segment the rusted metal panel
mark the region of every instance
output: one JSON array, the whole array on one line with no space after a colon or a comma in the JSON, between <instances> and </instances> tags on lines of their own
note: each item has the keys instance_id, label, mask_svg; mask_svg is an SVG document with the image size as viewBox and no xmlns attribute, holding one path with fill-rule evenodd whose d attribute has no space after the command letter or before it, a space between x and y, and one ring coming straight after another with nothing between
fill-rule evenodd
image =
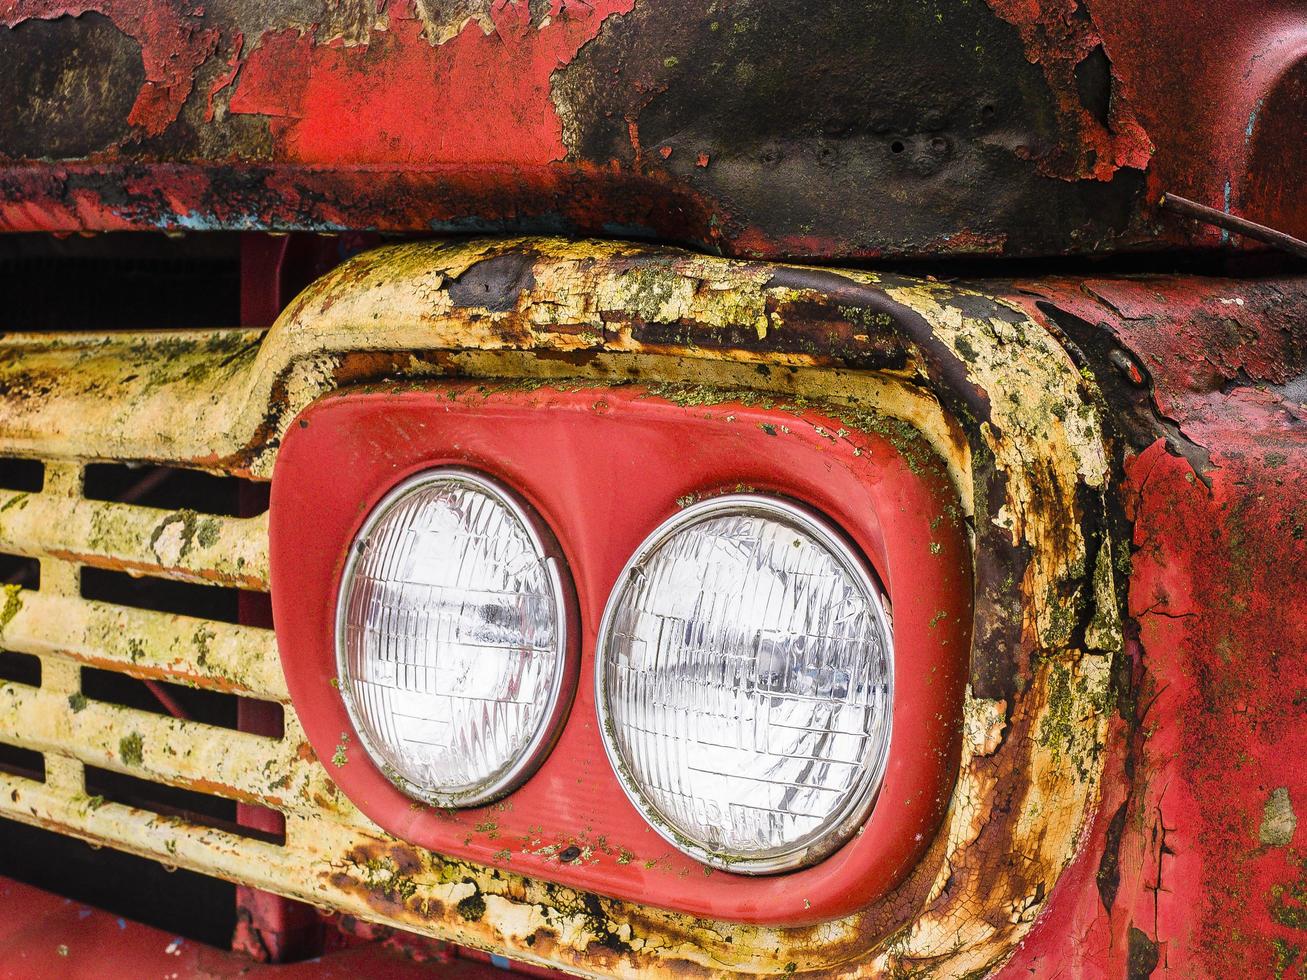
<instances>
[{"instance_id":1,"label":"rusted metal panel","mask_svg":"<svg viewBox=\"0 0 1307 980\"><path fill-rule=\"evenodd\" d=\"M515 874L510 846L488 867L450 860L389 838L359 817L309 750L290 705L283 740L212 733L231 755L217 761L191 724L97 705L84 724L72 717L78 679L62 656L46 653L42 691L8 690L3 738L47 749L47 783L0 776L0 813L401 928L587 974L816 972L867 975L925 969L955 975L1000 964L1036 921L1094 814L1111 715L1113 666L1122 642L1110 456L1098 388L1053 330L1012 304L971 288L895 276L746 263L618 244L528 241L394 246L359 256L307 290L264 337L238 331L198 333L184 346L173 336L15 338L0 351L0 381L15 395L0 402L0 449L52 459L53 490L77 496L81 459L158 460L267 477L282 432L304 405L339 387L474 377L490 388L637 383L713 416L713 405L744 396L817 407L855 428L919 433L949 471L963 514L975 527L977 618L961 770L945 825L914 875L889 899L852 916L804 928L705 921L576 892ZM211 777L207 790L270 805L286 814L286 844L281 847L78 795L81 760L192 787ZM165 676L221 687L201 656L164 640L151 663ZM42 589L73 598L75 564L43 557ZM42 622L28 620L25 633L0 632L7 647L40 646ZM120 742L129 729L142 735L125 755ZM232 651L248 678L259 668ZM79 426L65 414L86 405ZM66 715L36 722L63 704ZM99 393L120 385L111 404Z\"/></svg>"},{"instance_id":2,"label":"rusted metal panel","mask_svg":"<svg viewBox=\"0 0 1307 980\"><path fill-rule=\"evenodd\" d=\"M197 6L174 0L5 0L0 5L0 57L10 68L0 85L0 227L65 231L107 229L497 230L652 237L755 257L1077 253L1181 244L1222 245L1219 232L1156 211L1165 190L1304 236L1304 191L1294 156L1301 139L1301 77L1307 57L1307 24L1291 0L1231 7L1206 0L878 1L860 5L752 0L724 5L701 0L497 0L276 3L218 0Z\"/></svg>"},{"instance_id":3,"label":"rusted metal panel","mask_svg":"<svg viewBox=\"0 0 1307 980\"><path fill-rule=\"evenodd\" d=\"M1152 279L1023 282L1021 302L1072 334L1114 403L1123 462L1122 507L1133 524L1127 654L1121 672L1101 803L1082 855L1064 877L1049 912L1012 963L1012 975L1103 974L1297 977L1304 970L1304 832L1300 817L1307 794L1306 654L1307 650L1307 406L1307 285L1300 279Z\"/></svg>"}]
</instances>

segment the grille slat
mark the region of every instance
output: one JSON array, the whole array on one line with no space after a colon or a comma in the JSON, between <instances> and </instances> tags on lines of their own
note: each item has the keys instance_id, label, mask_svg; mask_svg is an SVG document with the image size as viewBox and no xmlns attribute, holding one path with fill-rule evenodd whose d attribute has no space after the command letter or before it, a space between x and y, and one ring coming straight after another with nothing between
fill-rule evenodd
<instances>
[{"instance_id":1,"label":"grille slat","mask_svg":"<svg viewBox=\"0 0 1307 980\"><path fill-rule=\"evenodd\" d=\"M0 811L7 817L158 860L167 865L182 867L285 892L288 881L303 877L305 854L291 848L118 803L64 794L37 781L0 772Z\"/></svg>"},{"instance_id":2,"label":"grille slat","mask_svg":"<svg viewBox=\"0 0 1307 980\"><path fill-rule=\"evenodd\" d=\"M0 816L160 861L366 917L376 916L367 892L335 885L340 858L387 840L342 794L312 751L289 700L272 629L129 605L117 595L85 599L87 568L103 574L126 571L148 580L246 590L246 596L267 591L267 514L242 518L87 499L83 493L83 463L47 463L45 488L38 492L0 491L0 551L40 560L39 588L10 589L0 630L0 648L40 657L39 686L9 682L0 687L0 740L44 768L44 783L37 766L0 768ZM87 697L81 671L86 667L280 703L284 709L284 731L278 739ZM284 815L285 837L269 839L244 828L216 826L204 806L180 815L159 801L179 791L266 807ZM96 786L128 777L141 799L116 800ZM459 884L441 879L425 883L427 895L453 905ZM365 862L358 873L366 879L380 873Z\"/></svg>"},{"instance_id":3,"label":"grille slat","mask_svg":"<svg viewBox=\"0 0 1307 980\"><path fill-rule=\"evenodd\" d=\"M139 678L157 678L289 704L289 696L278 660L275 637L271 630L114 605L78 597L26 591L20 592L21 606L0 632L0 640L6 649L70 660L97 667L118 670Z\"/></svg>"},{"instance_id":4,"label":"grille slat","mask_svg":"<svg viewBox=\"0 0 1307 980\"><path fill-rule=\"evenodd\" d=\"M0 690L0 736L8 743L46 753L58 753L87 764L188 789L279 809L293 809L302 803L301 791L316 775L285 741L85 699L74 710L67 695L10 683Z\"/></svg>"},{"instance_id":5,"label":"grille slat","mask_svg":"<svg viewBox=\"0 0 1307 980\"><path fill-rule=\"evenodd\" d=\"M72 795L33 779L0 771L0 815L160 861L164 865L190 869L365 917L375 914L365 891L325 888L305 871L321 862L324 854L345 854L361 843L379 843L383 838L346 802L335 812L320 799L316 812L302 815L287 814L285 844L279 844L116 802L91 799L84 794ZM431 894L453 903L461 893L458 881L432 881L428 885Z\"/></svg>"},{"instance_id":6,"label":"grille slat","mask_svg":"<svg viewBox=\"0 0 1307 980\"><path fill-rule=\"evenodd\" d=\"M267 513L245 519L200 513L190 510L166 511L150 507L85 499L60 493L0 491L0 551L31 557L51 557L99 567L189 582L263 591L268 590Z\"/></svg>"}]
</instances>

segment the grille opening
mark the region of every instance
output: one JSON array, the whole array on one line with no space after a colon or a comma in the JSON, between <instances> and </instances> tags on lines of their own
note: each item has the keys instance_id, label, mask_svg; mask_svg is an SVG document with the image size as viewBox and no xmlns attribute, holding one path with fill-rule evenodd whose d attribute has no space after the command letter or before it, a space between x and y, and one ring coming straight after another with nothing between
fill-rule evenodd
<instances>
[{"instance_id":1,"label":"grille opening","mask_svg":"<svg viewBox=\"0 0 1307 980\"><path fill-rule=\"evenodd\" d=\"M38 559L8 554L0 554L0 585L18 585L25 589L38 589L40 585L40 563Z\"/></svg>"},{"instance_id":2,"label":"grille opening","mask_svg":"<svg viewBox=\"0 0 1307 980\"><path fill-rule=\"evenodd\" d=\"M195 470L167 466L115 463L97 463L86 466L83 495L88 499L122 502L169 510L187 509L200 513L225 516L253 516L268 510L270 483L229 476L219 476Z\"/></svg>"},{"instance_id":3,"label":"grille opening","mask_svg":"<svg viewBox=\"0 0 1307 980\"><path fill-rule=\"evenodd\" d=\"M94 700L162 715L171 715L218 727L235 730L240 728L238 712L241 698L233 694L196 688L161 680L144 681L115 671L89 667L81 667L81 691L84 696ZM261 716L267 720L267 726L259 733L280 739L284 733L284 712L280 704L258 701Z\"/></svg>"},{"instance_id":4,"label":"grille opening","mask_svg":"<svg viewBox=\"0 0 1307 980\"><path fill-rule=\"evenodd\" d=\"M237 590L238 606L238 623L271 629L273 625L271 599L269 593L246 590Z\"/></svg>"},{"instance_id":5,"label":"grille opening","mask_svg":"<svg viewBox=\"0 0 1307 980\"><path fill-rule=\"evenodd\" d=\"M38 460L9 457L0 457L0 489L27 492L41 492L44 484L44 464Z\"/></svg>"},{"instance_id":6,"label":"grille opening","mask_svg":"<svg viewBox=\"0 0 1307 980\"><path fill-rule=\"evenodd\" d=\"M126 573L84 566L80 573L80 593L83 598L132 607L231 623L240 622L240 589L196 584L151 577L134 577ZM251 593L267 600L264 593Z\"/></svg>"},{"instance_id":7,"label":"grille opening","mask_svg":"<svg viewBox=\"0 0 1307 980\"><path fill-rule=\"evenodd\" d=\"M44 757L42 753L6 743L0 741L0 773L21 777L44 783L45 778Z\"/></svg>"},{"instance_id":8,"label":"grille opening","mask_svg":"<svg viewBox=\"0 0 1307 980\"><path fill-rule=\"evenodd\" d=\"M0 682L11 682L36 687L41 685L41 662L39 657L29 654L0 650Z\"/></svg>"},{"instance_id":9,"label":"grille opening","mask_svg":"<svg viewBox=\"0 0 1307 980\"><path fill-rule=\"evenodd\" d=\"M284 817L276 811L251 804L244 804L245 809L255 809L280 830L264 830L237 822L237 804L233 800L149 781L132 776L85 765L85 793L93 800L117 803L202 826L218 829L243 837L280 845L284 844Z\"/></svg>"},{"instance_id":10,"label":"grille opening","mask_svg":"<svg viewBox=\"0 0 1307 980\"><path fill-rule=\"evenodd\" d=\"M171 238L161 234L131 232L59 238L41 233L0 235L0 295L4 295L6 329L17 331L88 330L102 331L234 326L240 324L240 235L235 233L203 233Z\"/></svg>"},{"instance_id":11,"label":"grille opening","mask_svg":"<svg viewBox=\"0 0 1307 980\"><path fill-rule=\"evenodd\" d=\"M94 848L78 839L0 818L0 874L25 883L195 941L228 948L234 930L236 915L235 886L223 880L180 869L171 873L157 862L104 847Z\"/></svg>"}]
</instances>

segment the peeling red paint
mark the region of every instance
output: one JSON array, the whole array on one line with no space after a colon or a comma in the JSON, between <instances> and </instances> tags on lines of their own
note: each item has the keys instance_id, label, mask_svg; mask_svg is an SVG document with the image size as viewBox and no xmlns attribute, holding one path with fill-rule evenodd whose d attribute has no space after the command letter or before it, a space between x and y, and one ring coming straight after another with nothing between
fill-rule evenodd
<instances>
[{"instance_id":1,"label":"peeling red paint","mask_svg":"<svg viewBox=\"0 0 1307 980\"><path fill-rule=\"evenodd\" d=\"M246 58L229 105L230 112L268 114L271 134L284 145L287 158L300 163L329 163L345 159L364 165L400 160L445 163L543 165L563 158L562 124L550 98L549 73L571 59L610 14L629 10L634 0L605 0L591 4L563 4L556 0L548 25L534 26L527 4L492 4L493 33L487 34L471 21L450 41L434 47L423 35L423 25L410 8L391 10L389 30L373 32L366 45L318 44L308 35L290 30L264 35ZM292 75L285 66L298 66Z\"/></svg>"},{"instance_id":2,"label":"peeling red paint","mask_svg":"<svg viewBox=\"0 0 1307 980\"><path fill-rule=\"evenodd\" d=\"M195 72L216 49L220 31L203 23L203 6L188 7L165 3L142 3L131 0L85 0L70 2L55 0L0 0L0 24L11 27L31 19L51 20L63 16L80 16L89 12L99 13L108 18L122 31L140 44L146 77L128 117L128 122L146 136L155 136L163 132L178 116L193 88Z\"/></svg>"},{"instance_id":3,"label":"peeling red paint","mask_svg":"<svg viewBox=\"0 0 1307 980\"><path fill-rule=\"evenodd\" d=\"M1307 65L1307 22L1300 4L1287 0L1242 4L1211 0L1158 0L1123 3L1088 0L1088 8L1102 33L1116 75L1142 125L1159 148L1148 171L1151 200L1168 191L1301 236L1305 235L1302 181L1288 200L1266 201L1244 179L1255 166L1250 153L1251 132L1262 119L1259 108L1278 80L1295 66ZM1228 244L1218 230L1190 224L1188 230L1201 244ZM1300 149L1302 133L1300 124L1287 145ZM1262 171L1258 183L1284 178Z\"/></svg>"},{"instance_id":4,"label":"peeling red paint","mask_svg":"<svg viewBox=\"0 0 1307 980\"><path fill-rule=\"evenodd\" d=\"M1155 955L1157 968L1204 976L1282 976L1304 968L1307 884L1307 826L1275 812L1302 814L1307 802L1307 606L1301 596L1307 573L1307 410L1300 388L1307 373L1307 345L1298 326L1303 299L1301 282L1145 279L1027 284L1053 307L1100 326L1097 343L1129 351L1148 373L1147 396L1159 418L1176 423L1174 435L1128 452L1121 498L1133 527L1129 612L1134 625L1102 800L1087 846L1057 886L1044 919L1008 967L1007 976L1148 976ZM1130 363L1117 359L1124 383L1135 387ZM1207 462L1196 469L1191 459L1198 449ZM1182 454L1177 438L1195 447Z\"/></svg>"},{"instance_id":5,"label":"peeling red paint","mask_svg":"<svg viewBox=\"0 0 1307 980\"><path fill-rule=\"evenodd\" d=\"M0 27L96 12L140 45L146 79L97 78L118 100L98 100L100 131L118 132L74 156L9 150L0 131L0 228L60 231L166 228L371 229L410 232L454 227L662 237L739 255L842 258L952 254L1046 255L1188 245L1245 244L1154 208L1163 189L1303 235L1304 196L1291 164L1301 128L1295 97L1307 56L1307 23L1289 0L1227 9L1215 1L993 0L985 9L950 0L906 34L830 54L868 31L838 30L856 14L813 5L792 19L779 0L759 0L753 8L709 7L695 0L469 3L441 15L411 1L304 12L290 6L180 0L0 0ZM967 72L925 101L896 67L876 105L865 105L855 79L888 63L913 67L912 43L930 45L915 62L944 51L1004 70L982 83ZM810 113L780 129L776 92L813 102ZM741 70L707 94L694 91L694 81L728 64ZM40 146L39 125L25 121L15 146ZM818 22L830 43L793 43ZM41 58L58 65L60 35L54 31ZM612 123L622 145L606 145L601 132ZM33 119L50 93L34 92ZM610 92L629 102L608 108Z\"/></svg>"},{"instance_id":6,"label":"peeling red paint","mask_svg":"<svg viewBox=\"0 0 1307 980\"><path fill-rule=\"evenodd\" d=\"M1307 440L1298 437L1295 462L1267 465L1275 450L1226 441L1209 492L1185 460L1169 455L1160 442L1134 458L1129 467L1127 491L1137 520L1130 611L1140 628L1135 650L1142 666L1126 719L1113 732L1118 751L1089 847L1050 901L1050 913L1012 965L1010 975L1050 976L1067 969L1086 975L1123 975L1131 927L1141 930L1158 948L1163 967L1209 976L1272 976L1277 965L1301 965L1302 934L1279 909L1289 895L1304 893L1306 835L1299 830L1287 844L1272 846L1259 837L1268 801L1281 786L1300 813L1307 804L1307 734L1302 644L1307 634L1307 608L1300 599L1307 554L1301 533L1307 518ZM1100 890L1111 822L1122 811L1125 821L1110 867L1120 875L1113 904L1107 908ZM1260 500L1246 489L1251 484L1276 491Z\"/></svg>"},{"instance_id":7,"label":"peeling red paint","mask_svg":"<svg viewBox=\"0 0 1307 980\"><path fill-rule=\"evenodd\" d=\"M205 121L212 121L215 114L215 98L218 94L232 85L239 73L242 62L242 53L244 45L244 35L238 32L233 40L234 50L227 63L227 70L214 83L208 91L205 112Z\"/></svg>"},{"instance_id":8,"label":"peeling red paint","mask_svg":"<svg viewBox=\"0 0 1307 980\"><path fill-rule=\"evenodd\" d=\"M1112 90L1111 75L1104 80L1108 89L1100 94L1106 101L1106 118L1100 119L1086 106L1077 81L1077 68L1101 46L1104 40L1077 0L986 0L1000 17L1018 28L1029 60L1042 68L1057 101L1057 110L1063 125L1070 130L1071 138L1052 157L1036 156L1043 172L1066 180L1081 179L1109 180L1120 167L1146 168L1153 152L1153 145L1122 93ZM1074 153L1065 152L1067 146L1074 148Z\"/></svg>"}]
</instances>

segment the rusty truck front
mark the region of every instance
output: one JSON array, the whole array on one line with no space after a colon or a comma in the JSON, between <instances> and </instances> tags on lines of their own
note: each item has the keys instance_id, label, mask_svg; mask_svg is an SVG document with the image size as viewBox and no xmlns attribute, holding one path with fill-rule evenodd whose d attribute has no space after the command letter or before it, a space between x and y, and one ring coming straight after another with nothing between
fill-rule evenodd
<instances>
[{"instance_id":1,"label":"rusty truck front","mask_svg":"<svg viewBox=\"0 0 1307 980\"><path fill-rule=\"evenodd\" d=\"M1291 0L1232 9L1202 0L785 3L778 0L409 0L256 4L233 0L0 1L0 543L0 976L337 976L572 974L591 976L1290 976L1307 970L1307 845L1296 816L1307 797L1307 217L1307 10Z\"/></svg>"}]
</instances>

